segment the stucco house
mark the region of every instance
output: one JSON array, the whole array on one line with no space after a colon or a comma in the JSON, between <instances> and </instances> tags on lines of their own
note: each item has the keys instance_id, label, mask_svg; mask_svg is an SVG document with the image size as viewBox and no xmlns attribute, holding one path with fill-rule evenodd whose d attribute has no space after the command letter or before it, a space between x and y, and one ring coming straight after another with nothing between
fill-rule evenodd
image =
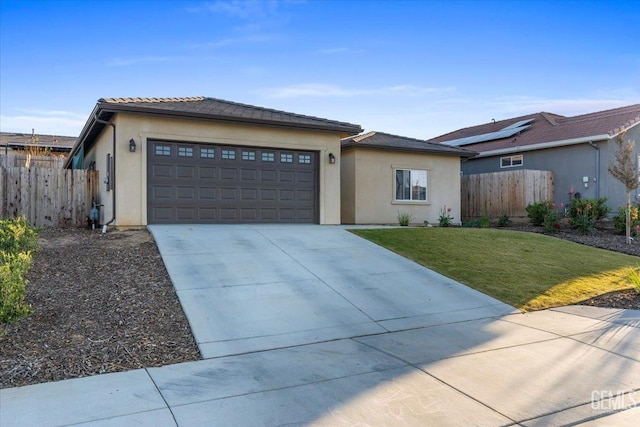
<instances>
[{"instance_id":1,"label":"stucco house","mask_svg":"<svg viewBox=\"0 0 640 427\"><path fill-rule=\"evenodd\" d=\"M341 142L341 198L342 222L349 224L390 224L398 222L398 213L406 213L412 216L412 222L421 224L425 221L437 224L441 209L451 209L449 213L455 223L460 223L460 171L461 159L466 159L476 155L473 151L380 132L369 132L345 138Z\"/></svg>"},{"instance_id":2,"label":"stucco house","mask_svg":"<svg viewBox=\"0 0 640 427\"><path fill-rule=\"evenodd\" d=\"M536 113L488 123L461 129L427 141L451 147L461 147L479 152L478 156L469 159L462 164L462 170L465 175L522 169L545 170L552 171L554 175L554 199L556 203L569 203L571 189L584 198L608 197L608 204L614 212L625 203L625 187L608 173L608 167L614 159L616 148L615 140L621 132L625 132L625 139L636 141L636 150L640 150L640 103L619 108L570 117L544 112Z\"/></svg>"},{"instance_id":3,"label":"stucco house","mask_svg":"<svg viewBox=\"0 0 640 427\"><path fill-rule=\"evenodd\" d=\"M280 111L205 97L188 98L120 98L100 99L88 119L65 164L66 168L99 169L101 183L98 202L102 204L100 223L119 226L137 226L158 223L276 223L280 222L332 224L340 224L340 138L362 132L359 125Z\"/></svg>"}]
</instances>

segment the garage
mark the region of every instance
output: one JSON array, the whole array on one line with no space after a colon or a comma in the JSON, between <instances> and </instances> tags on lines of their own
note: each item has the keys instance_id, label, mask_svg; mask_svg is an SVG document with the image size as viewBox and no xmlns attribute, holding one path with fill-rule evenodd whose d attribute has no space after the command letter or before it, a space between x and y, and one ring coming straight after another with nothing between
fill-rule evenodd
<instances>
[{"instance_id":1,"label":"garage","mask_svg":"<svg viewBox=\"0 0 640 427\"><path fill-rule=\"evenodd\" d=\"M341 176L340 139L361 133L363 128L355 124L208 97L183 97L178 98L100 98L90 115L65 164L65 168L93 168L100 174L96 200L100 204L99 223L111 227L136 227L151 224L208 223L281 223L340 224L340 182Z\"/></svg>"},{"instance_id":2,"label":"garage","mask_svg":"<svg viewBox=\"0 0 640 427\"><path fill-rule=\"evenodd\" d=\"M198 223L318 223L318 152L272 148L171 141L149 140L147 144L147 218L149 224Z\"/></svg>"}]
</instances>

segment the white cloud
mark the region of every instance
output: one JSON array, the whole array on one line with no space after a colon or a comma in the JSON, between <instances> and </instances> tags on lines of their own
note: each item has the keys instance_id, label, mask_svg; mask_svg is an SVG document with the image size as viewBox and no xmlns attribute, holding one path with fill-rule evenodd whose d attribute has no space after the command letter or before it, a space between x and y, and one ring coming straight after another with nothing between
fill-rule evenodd
<instances>
[{"instance_id":1,"label":"white cloud","mask_svg":"<svg viewBox=\"0 0 640 427\"><path fill-rule=\"evenodd\" d=\"M610 109L632 104L640 102L639 98L567 98L549 99L520 96L518 97L508 97L486 102L487 107L494 109L499 112L503 112L512 117L523 114L534 113L543 111L568 116L578 115Z\"/></svg>"},{"instance_id":2,"label":"white cloud","mask_svg":"<svg viewBox=\"0 0 640 427\"><path fill-rule=\"evenodd\" d=\"M275 37L269 34L256 34L247 36L226 38L206 43L195 44L190 47L197 49L216 49L230 46L243 44L264 43L273 40Z\"/></svg>"},{"instance_id":3,"label":"white cloud","mask_svg":"<svg viewBox=\"0 0 640 427\"><path fill-rule=\"evenodd\" d=\"M277 12L278 2L274 0L234 0L230 1L220 1L210 2L205 5L204 9L214 13L220 13L228 16L246 20L265 19L270 18Z\"/></svg>"},{"instance_id":4,"label":"white cloud","mask_svg":"<svg viewBox=\"0 0 640 427\"><path fill-rule=\"evenodd\" d=\"M306 83L265 89L263 92L270 98L289 98L312 97L347 97L358 96L381 95L418 96L435 93L455 91L455 88L451 87L440 88L424 87L412 85L399 85L376 88L350 89L344 88L337 85L317 83Z\"/></svg>"},{"instance_id":5,"label":"white cloud","mask_svg":"<svg viewBox=\"0 0 640 427\"><path fill-rule=\"evenodd\" d=\"M15 132L30 133L33 128L36 133L63 136L78 136L84 125L87 117L73 112L57 111L39 111L31 110L30 115L0 116L0 131L5 132Z\"/></svg>"},{"instance_id":6,"label":"white cloud","mask_svg":"<svg viewBox=\"0 0 640 427\"><path fill-rule=\"evenodd\" d=\"M112 67L118 67L127 66L140 63L161 62L166 62L172 60L172 59L168 57L156 56L136 56L132 57L124 57L126 58L116 57L108 59L106 65Z\"/></svg>"}]
</instances>

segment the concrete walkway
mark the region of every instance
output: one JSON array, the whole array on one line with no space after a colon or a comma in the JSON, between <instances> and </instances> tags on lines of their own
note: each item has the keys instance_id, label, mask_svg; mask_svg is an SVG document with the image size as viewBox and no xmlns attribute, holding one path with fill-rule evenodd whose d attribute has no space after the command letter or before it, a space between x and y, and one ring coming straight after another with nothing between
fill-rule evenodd
<instances>
[{"instance_id":1,"label":"concrete walkway","mask_svg":"<svg viewBox=\"0 0 640 427\"><path fill-rule=\"evenodd\" d=\"M352 235L341 227L317 226L235 226L151 226L153 233L205 360L162 367L0 390L0 426L63 425L151 426L354 425L636 425L640 415L640 311L569 307L526 314L516 313L512 308Z\"/></svg>"}]
</instances>

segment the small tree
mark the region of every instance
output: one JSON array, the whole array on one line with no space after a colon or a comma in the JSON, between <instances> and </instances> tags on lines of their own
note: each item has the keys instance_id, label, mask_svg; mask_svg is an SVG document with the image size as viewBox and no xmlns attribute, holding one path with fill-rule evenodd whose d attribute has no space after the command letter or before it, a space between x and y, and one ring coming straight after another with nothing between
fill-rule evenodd
<instances>
[{"instance_id":1,"label":"small tree","mask_svg":"<svg viewBox=\"0 0 640 427\"><path fill-rule=\"evenodd\" d=\"M624 132L618 135L616 142L617 144L617 149L615 153L615 161L610 164L608 170L613 176L625 186L626 192L626 240L627 244L631 244L631 220L630 216L631 210L631 200L630 196L632 191L639 187L638 159L635 155L635 141L624 140Z\"/></svg>"}]
</instances>

